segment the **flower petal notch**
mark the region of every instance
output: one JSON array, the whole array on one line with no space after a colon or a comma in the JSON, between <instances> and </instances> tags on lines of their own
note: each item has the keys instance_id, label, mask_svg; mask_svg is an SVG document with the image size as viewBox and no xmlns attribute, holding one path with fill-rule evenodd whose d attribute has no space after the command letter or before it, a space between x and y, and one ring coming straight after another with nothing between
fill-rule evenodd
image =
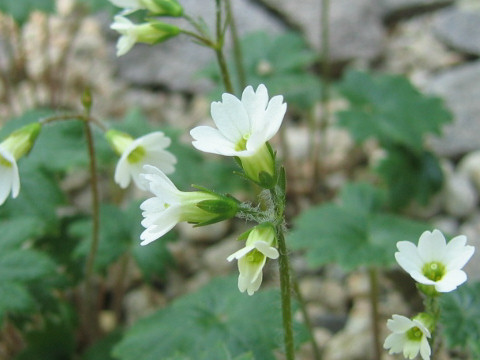
<instances>
[{"instance_id":1,"label":"flower petal notch","mask_svg":"<svg viewBox=\"0 0 480 360\"><path fill-rule=\"evenodd\" d=\"M208 191L181 192L164 173L154 166L145 165L141 176L145 185L155 196L143 202L140 206L144 218L141 223L146 229L141 234L140 239L142 240L141 245L146 245L160 238L174 227L177 223L185 221L191 223L202 226L225 220L229 218L234 217L238 209L238 202L233 198Z\"/></svg>"},{"instance_id":2,"label":"flower petal notch","mask_svg":"<svg viewBox=\"0 0 480 360\"><path fill-rule=\"evenodd\" d=\"M431 336L431 332L429 328L432 322L431 316L425 313L422 313L411 319L401 315L393 315L391 319L387 321L387 327L392 332L386 339L384 343L384 348L388 350L390 354L399 353L403 353L404 358L413 359L420 353L423 360L430 360L431 350L428 340Z\"/></svg>"},{"instance_id":3,"label":"flower petal notch","mask_svg":"<svg viewBox=\"0 0 480 360\"><path fill-rule=\"evenodd\" d=\"M249 231L245 247L230 255L227 259L229 261L238 260L238 267L239 271L238 286L240 292L246 292L251 296L258 290L262 282L263 276L263 267L265 266L267 258L276 259L279 257L279 253L275 246L276 242L275 230L272 224L268 223L262 223Z\"/></svg>"},{"instance_id":4,"label":"flower petal notch","mask_svg":"<svg viewBox=\"0 0 480 360\"><path fill-rule=\"evenodd\" d=\"M199 126L189 131L194 140L192 145L200 151L227 156L234 156L239 159L247 177L262 185L275 176L275 162L274 155L267 143L278 131L285 115L287 106L283 101L283 96L277 95L269 100L267 88L261 83L255 92L252 86L246 87L240 99L229 93L223 93L221 102L212 102L211 107L211 115L217 128L206 126Z\"/></svg>"},{"instance_id":5,"label":"flower petal notch","mask_svg":"<svg viewBox=\"0 0 480 360\"><path fill-rule=\"evenodd\" d=\"M467 275L462 269L472 256L475 250L473 246L466 245L467 240L466 236L461 235L454 238L447 243L442 233L438 230L426 231L421 235L417 246L410 242L406 241L401 241L396 244L399 251L395 253L395 257L399 265L415 280L419 283L419 289L432 295L431 290L441 293L453 291L467 280Z\"/></svg>"},{"instance_id":6,"label":"flower petal notch","mask_svg":"<svg viewBox=\"0 0 480 360\"><path fill-rule=\"evenodd\" d=\"M174 172L175 168L174 166L177 161L175 156L165 149L170 145L171 141L163 132L153 132L138 138L134 139L127 134L116 130L109 130L105 135L115 152L121 156L117 164L114 177L115 182L122 188L127 188L133 178L135 185L142 190L148 190L145 184L140 178L140 174L143 170L143 166L148 164L156 167L166 174L170 174Z\"/></svg>"}]
</instances>

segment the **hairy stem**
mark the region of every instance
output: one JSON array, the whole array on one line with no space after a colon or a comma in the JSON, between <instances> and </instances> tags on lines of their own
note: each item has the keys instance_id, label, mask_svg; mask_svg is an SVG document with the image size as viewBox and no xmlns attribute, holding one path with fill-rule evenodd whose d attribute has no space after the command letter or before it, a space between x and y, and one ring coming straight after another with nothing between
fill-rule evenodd
<instances>
[{"instance_id":1,"label":"hairy stem","mask_svg":"<svg viewBox=\"0 0 480 360\"><path fill-rule=\"evenodd\" d=\"M234 59L235 65L240 86L242 89L246 87L247 83L246 82L246 78L244 66L243 61L243 56L238 34L235 20L232 9L231 0L225 0L227 14L229 22L231 33L231 37L233 45L233 49Z\"/></svg>"},{"instance_id":2,"label":"hairy stem","mask_svg":"<svg viewBox=\"0 0 480 360\"><path fill-rule=\"evenodd\" d=\"M224 30L222 24L222 12L220 0L216 0L216 44L214 49L216 54L217 61L219 65L222 78L226 91L232 94L234 94L233 88L229 74L227 65L226 60L223 53L224 37Z\"/></svg>"},{"instance_id":3,"label":"hairy stem","mask_svg":"<svg viewBox=\"0 0 480 360\"><path fill-rule=\"evenodd\" d=\"M370 288L371 317L372 330L374 347L374 360L381 360L382 356L382 348L380 339L379 314L378 304L379 300L378 277L378 270L372 266L368 271L369 272Z\"/></svg>"}]
</instances>

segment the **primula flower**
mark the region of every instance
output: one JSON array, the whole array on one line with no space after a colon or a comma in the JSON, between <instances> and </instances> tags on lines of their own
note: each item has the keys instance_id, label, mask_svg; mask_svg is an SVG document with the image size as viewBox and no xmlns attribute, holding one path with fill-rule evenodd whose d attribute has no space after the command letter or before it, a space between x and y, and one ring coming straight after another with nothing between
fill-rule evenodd
<instances>
[{"instance_id":1,"label":"primula flower","mask_svg":"<svg viewBox=\"0 0 480 360\"><path fill-rule=\"evenodd\" d=\"M114 16L114 22L110 27L122 35L118 40L117 45L117 56L121 56L127 53L133 46L137 42L145 43L150 45L158 43L178 34L180 31L178 27L168 24L156 21L152 21L140 24L135 24L125 17L120 15Z\"/></svg>"},{"instance_id":2,"label":"primula flower","mask_svg":"<svg viewBox=\"0 0 480 360\"><path fill-rule=\"evenodd\" d=\"M144 9L150 11L154 15L158 15L179 16L182 14L183 10L182 6L175 0L108 0L113 4L118 7L123 8L128 12L132 12L137 10Z\"/></svg>"},{"instance_id":3,"label":"primula flower","mask_svg":"<svg viewBox=\"0 0 480 360\"><path fill-rule=\"evenodd\" d=\"M175 168L176 160L175 156L165 149L170 145L171 141L164 133L158 131L145 135L134 140L130 135L116 130L109 130L106 134L107 139L116 152L121 156L117 164L114 177L115 182L122 188L126 188L132 179L139 188L143 190L147 190L143 181L140 180L140 174L143 170L143 166L148 164L157 167L167 174L173 173Z\"/></svg>"},{"instance_id":4,"label":"primula flower","mask_svg":"<svg viewBox=\"0 0 480 360\"><path fill-rule=\"evenodd\" d=\"M384 343L384 348L388 350L390 354L399 353L403 353L404 358L413 359L420 353L423 360L430 360L431 350L428 340L431 336L429 328L431 321L430 316L424 313L422 313L412 319L399 315L393 315L391 319L387 321L387 328L393 332L386 339Z\"/></svg>"},{"instance_id":5,"label":"primula flower","mask_svg":"<svg viewBox=\"0 0 480 360\"><path fill-rule=\"evenodd\" d=\"M13 199L18 196L20 189L20 181L17 160L29 153L41 129L41 125L38 123L32 123L17 130L10 134L0 145L0 206L4 203L10 192Z\"/></svg>"},{"instance_id":6,"label":"primula flower","mask_svg":"<svg viewBox=\"0 0 480 360\"><path fill-rule=\"evenodd\" d=\"M238 286L240 292L247 291L248 295L253 295L260 287L263 277L263 268L266 262L267 258L276 259L279 257L278 250L273 246L276 242L275 231L273 227L270 223L265 223L256 226L249 232L245 247L230 255L226 260L231 261L237 258L239 271Z\"/></svg>"},{"instance_id":7,"label":"primula flower","mask_svg":"<svg viewBox=\"0 0 480 360\"><path fill-rule=\"evenodd\" d=\"M463 234L454 238L447 244L443 235L438 229L432 232L426 231L421 235L418 243L418 247L412 243L407 241L401 241L396 244L399 251L395 253L395 257L399 265L414 279L419 283L429 286L434 286L435 290L439 292L449 292L455 289L467 280L467 275L462 269L472 256L474 252L474 247L466 245L467 238Z\"/></svg>"},{"instance_id":8,"label":"primula flower","mask_svg":"<svg viewBox=\"0 0 480 360\"><path fill-rule=\"evenodd\" d=\"M141 245L145 245L161 237L174 227L178 223L184 221L201 226L207 225L233 217L237 213L238 207L238 202L232 198L207 191L203 191L185 192L179 191L176 187L165 174L155 167L147 165L144 168L144 172L141 176L146 184L146 186L155 196L143 202L140 206L144 218L141 223L147 229L140 235Z\"/></svg>"},{"instance_id":9,"label":"primula flower","mask_svg":"<svg viewBox=\"0 0 480 360\"><path fill-rule=\"evenodd\" d=\"M255 92L251 86L246 87L240 100L233 95L228 93L222 94L222 102L212 102L211 107L211 115L217 129L207 126L199 126L191 130L190 134L193 138L193 146L201 151L227 156L235 156L239 158L246 175L257 183L265 183L265 177L273 177L275 173L275 163L273 155L267 145L267 141L275 135L281 124L287 108L282 96L278 95L269 100L266 87L261 83Z\"/></svg>"}]
</instances>

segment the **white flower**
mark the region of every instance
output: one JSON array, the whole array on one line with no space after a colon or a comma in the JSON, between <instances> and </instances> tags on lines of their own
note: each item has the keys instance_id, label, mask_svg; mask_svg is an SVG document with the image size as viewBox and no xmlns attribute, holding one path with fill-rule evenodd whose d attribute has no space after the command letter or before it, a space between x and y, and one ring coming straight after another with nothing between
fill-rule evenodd
<instances>
[{"instance_id":1,"label":"white flower","mask_svg":"<svg viewBox=\"0 0 480 360\"><path fill-rule=\"evenodd\" d=\"M12 198L16 198L18 196L20 188L20 182L18 169L16 161L13 155L0 144L0 205L2 205L11 192Z\"/></svg>"},{"instance_id":2,"label":"white flower","mask_svg":"<svg viewBox=\"0 0 480 360\"><path fill-rule=\"evenodd\" d=\"M180 16L184 10L177 0L109 0L112 4L116 6L124 9L123 14L127 14L133 12L137 10L144 9L150 11L152 14L157 15Z\"/></svg>"},{"instance_id":3,"label":"white flower","mask_svg":"<svg viewBox=\"0 0 480 360\"><path fill-rule=\"evenodd\" d=\"M228 93L222 94L222 102L212 102L211 107L211 115L217 129L207 126L199 126L191 130L190 134L193 138L193 146L201 151L227 156L239 156L246 174L253 180L258 182L260 172L265 172L271 176L274 172L274 161L268 149L266 144L277 132L283 120L287 107L281 95L275 96L269 100L266 87L261 83L255 93L251 85L246 87L240 100L233 95Z\"/></svg>"},{"instance_id":4,"label":"white flower","mask_svg":"<svg viewBox=\"0 0 480 360\"><path fill-rule=\"evenodd\" d=\"M462 269L472 256L474 252L474 247L466 245L467 238L463 234L454 238L447 244L443 234L438 230L434 230L433 232L425 231L420 237L417 248L413 243L406 241L401 241L396 244L399 251L395 253L395 257L398 263L403 269L409 273L411 277L421 284L434 286L435 290L439 292L449 292L455 289L467 280L467 275Z\"/></svg>"},{"instance_id":5,"label":"white flower","mask_svg":"<svg viewBox=\"0 0 480 360\"><path fill-rule=\"evenodd\" d=\"M255 227L249 232L245 247L230 255L226 260L231 261L237 258L239 271L238 286L240 292L247 291L248 295L253 295L260 287L263 277L263 268L266 262L267 257L273 259L278 258L279 254L277 249L273 246L275 243L275 231L270 223L265 223Z\"/></svg>"},{"instance_id":6,"label":"white flower","mask_svg":"<svg viewBox=\"0 0 480 360\"><path fill-rule=\"evenodd\" d=\"M140 206L144 218L141 223L146 229L140 236L141 245L145 245L161 237L174 227L179 222L186 221L201 226L206 225L233 217L236 213L238 208L237 202L231 198L217 194L205 191L183 192L178 190L168 177L158 169L152 166L146 165L141 176L146 184L146 187L156 196L143 202Z\"/></svg>"},{"instance_id":7,"label":"white flower","mask_svg":"<svg viewBox=\"0 0 480 360\"><path fill-rule=\"evenodd\" d=\"M121 56L127 53L133 46L137 42L145 43L150 45L158 43L178 34L180 30L176 26L156 21L152 21L140 24L135 24L125 17L121 15L114 16L114 22L110 27L122 35L117 42L117 56Z\"/></svg>"},{"instance_id":8,"label":"white flower","mask_svg":"<svg viewBox=\"0 0 480 360\"><path fill-rule=\"evenodd\" d=\"M427 325L422 320L422 316L418 316L412 319L399 315L393 315L391 319L387 321L387 328L393 332L386 339L384 343L384 348L389 350L389 354L399 353L403 352L404 358L413 359L420 353L423 360L430 360L431 350L428 340L431 335Z\"/></svg>"},{"instance_id":9,"label":"white flower","mask_svg":"<svg viewBox=\"0 0 480 360\"><path fill-rule=\"evenodd\" d=\"M121 156L117 164L114 177L115 182L122 188L126 188L132 179L139 188L143 190L147 190L144 183L140 178L140 174L143 170L143 166L148 164L159 168L165 173L169 174L174 172L176 161L175 156L165 149L170 145L171 141L163 132L153 132L133 140L129 135L115 130L109 130L106 135L107 138L114 148Z\"/></svg>"}]
</instances>

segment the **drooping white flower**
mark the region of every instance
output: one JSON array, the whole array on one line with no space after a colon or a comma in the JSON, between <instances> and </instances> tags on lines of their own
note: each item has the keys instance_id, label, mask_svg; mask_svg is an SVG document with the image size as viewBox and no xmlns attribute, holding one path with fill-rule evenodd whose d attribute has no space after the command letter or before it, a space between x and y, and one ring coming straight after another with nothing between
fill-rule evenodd
<instances>
[{"instance_id":1,"label":"drooping white flower","mask_svg":"<svg viewBox=\"0 0 480 360\"><path fill-rule=\"evenodd\" d=\"M276 240L274 227L269 223L265 223L256 226L249 232L245 247L230 255L226 260L231 261L237 258L239 271L238 286L240 292L247 291L248 295L253 295L260 287L263 277L263 271L267 258L275 259L279 257L278 250L274 247Z\"/></svg>"},{"instance_id":2,"label":"drooping white flower","mask_svg":"<svg viewBox=\"0 0 480 360\"><path fill-rule=\"evenodd\" d=\"M247 176L257 182L261 182L261 173L263 172L272 177L275 171L273 155L267 147L267 143L277 132L283 120L287 107L281 95L275 96L269 100L267 88L261 83L255 92L251 86L246 87L240 100L230 93L223 93L221 102L212 102L211 107L211 115L217 129L207 126L199 126L191 130L190 134L193 138L193 146L201 151L227 156L234 156L238 157Z\"/></svg>"},{"instance_id":3,"label":"drooping white flower","mask_svg":"<svg viewBox=\"0 0 480 360\"><path fill-rule=\"evenodd\" d=\"M176 160L175 156L165 149L170 145L171 141L163 132L153 132L138 138L134 139L127 134L114 130L110 130L105 134L108 140L116 152L121 156L117 164L114 177L115 182L122 188L126 188L132 179L139 188L143 190L147 190L144 183L140 179L140 174L143 170L143 166L148 164L157 167L167 174L173 173L175 169Z\"/></svg>"},{"instance_id":4,"label":"drooping white flower","mask_svg":"<svg viewBox=\"0 0 480 360\"><path fill-rule=\"evenodd\" d=\"M384 343L384 348L388 350L390 354L399 353L403 353L404 358L413 359L420 353L423 360L430 360L431 350L428 340L431 336L428 322L430 322L429 315L423 313L411 319L400 315L393 315L392 318L387 321L387 327L392 333L386 339Z\"/></svg>"},{"instance_id":5,"label":"drooping white flower","mask_svg":"<svg viewBox=\"0 0 480 360\"><path fill-rule=\"evenodd\" d=\"M152 21L140 24L135 24L127 18L121 15L114 16L114 22L110 27L122 35L117 42L117 56L121 56L127 53L133 46L137 42L145 43L150 45L158 43L178 34L180 31L178 27L168 24L156 21Z\"/></svg>"},{"instance_id":6,"label":"drooping white flower","mask_svg":"<svg viewBox=\"0 0 480 360\"><path fill-rule=\"evenodd\" d=\"M41 129L41 123L31 123L11 133L0 145L0 206L4 203L10 192L13 199L18 196L20 189L20 181L17 160L24 156L30 152Z\"/></svg>"},{"instance_id":7,"label":"drooping white flower","mask_svg":"<svg viewBox=\"0 0 480 360\"><path fill-rule=\"evenodd\" d=\"M467 275L462 269L472 256L474 252L474 247L466 245L467 238L463 234L454 238L447 244L444 236L438 229L432 232L426 231L421 235L418 243L418 247L412 243L407 241L401 241L396 244L399 251L395 253L395 257L399 265L414 279L421 284L432 286L439 292L449 292L455 289L467 280Z\"/></svg>"},{"instance_id":8,"label":"drooping white flower","mask_svg":"<svg viewBox=\"0 0 480 360\"><path fill-rule=\"evenodd\" d=\"M12 198L16 198L18 196L20 188L20 182L18 169L16 161L12 154L10 152L3 148L0 143L0 206L4 203L9 194L11 193Z\"/></svg>"},{"instance_id":9,"label":"drooping white flower","mask_svg":"<svg viewBox=\"0 0 480 360\"><path fill-rule=\"evenodd\" d=\"M143 202L140 206L144 218L141 223L146 229L141 234L140 239L142 240L141 245L145 245L161 237L173 228L177 223L185 221L200 226L206 225L234 217L238 209L238 205L237 201L229 197L206 191L183 192L177 189L168 177L156 167L146 165L141 176L146 186L155 196Z\"/></svg>"}]
</instances>

